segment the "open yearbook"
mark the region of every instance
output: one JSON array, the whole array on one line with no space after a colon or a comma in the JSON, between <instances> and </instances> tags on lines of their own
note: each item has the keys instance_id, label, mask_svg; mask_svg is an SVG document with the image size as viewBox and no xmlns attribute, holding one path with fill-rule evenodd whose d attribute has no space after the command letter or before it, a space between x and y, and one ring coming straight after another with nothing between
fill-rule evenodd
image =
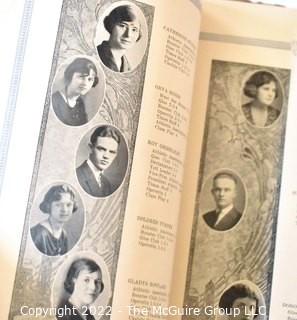
<instances>
[{"instance_id":1,"label":"open yearbook","mask_svg":"<svg viewBox=\"0 0 297 320\"><path fill-rule=\"evenodd\" d=\"M223 0L109 0L35 0L22 72L1 193L0 207L2 218L0 229L1 271L1 319L124 320L186 319L297 320L297 187L296 176L297 150L296 146L297 92L297 11L284 7Z\"/></svg>"}]
</instances>

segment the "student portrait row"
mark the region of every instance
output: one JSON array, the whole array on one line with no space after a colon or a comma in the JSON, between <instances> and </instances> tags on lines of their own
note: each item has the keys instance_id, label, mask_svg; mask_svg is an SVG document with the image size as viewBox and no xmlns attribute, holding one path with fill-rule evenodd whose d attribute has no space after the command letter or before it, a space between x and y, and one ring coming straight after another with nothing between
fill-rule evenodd
<instances>
[{"instance_id":1,"label":"student portrait row","mask_svg":"<svg viewBox=\"0 0 297 320\"><path fill-rule=\"evenodd\" d=\"M79 126L88 123L96 114L104 99L105 87L105 75L99 63L94 58L87 56L76 56L69 59L65 64L61 65L56 75L52 88L52 104L54 112L60 121L69 126ZM268 71L260 70L251 74L243 83L241 103L241 110L248 123L256 127L261 128L271 127L279 117L281 113L283 101L283 94L280 82L274 74Z\"/></svg>"},{"instance_id":2,"label":"student portrait row","mask_svg":"<svg viewBox=\"0 0 297 320\"><path fill-rule=\"evenodd\" d=\"M30 299L31 305L49 305L62 306L63 302L57 301L52 304L52 284L65 260L80 250L89 250L100 255L106 263L113 282L115 277L126 206L127 193L143 94L143 86L146 76L149 47L154 19L155 7L142 2L118 0L114 1L90 0L86 7L81 1L75 2L63 1L63 3L43 113L29 198L11 307L11 318L19 316L22 301ZM98 294L98 300L106 291L106 281L103 281L104 289L94 293L94 297ZM60 279L61 285L66 280L66 276ZM30 288L30 293L23 288Z\"/></svg>"},{"instance_id":3,"label":"student portrait row","mask_svg":"<svg viewBox=\"0 0 297 320\"><path fill-rule=\"evenodd\" d=\"M76 189L65 182L58 182L48 187L34 200L39 203L37 204L31 222L31 237L36 247L40 252L49 256L53 256L62 255L68 252L78 241L82 233L85 219L85 211L80 194ZM125 139L119 130L113 126L109 125L102 125L92 129L83 137L78 148L77 155L77 164L75 172L77 180L83 192L92 197L99 198L105 198L113 194L121 185L125 177L128 165L128 148Z\"/></svg>"},{"instance_id":4,"label":"student portrait row","mask_svg":"<svg viewBox=\"0 0 297 320\"><path fill-rule=\"evenodd\" d=\"M257 300L252 292L239 285L233 286L234 282L248 279L260 288L267 306L269 302L271 267L273 263L271 252L274 246L273 229L277 216L278 202L278 189L280 178L282 159L282 148L285 129L290 78L290 70L264 65L258 65L232 61L212 60L207 101L204 137L202 145L199 173L199 181L197 185L195 214L194 218L184 303L198 305L218 305L228 309L230 314L234 308L241 308L257 310ZM218 319L268 319L265 315L261 316L237 315L233 314ZM225 299L221 294L226 290ZM242 294L241 299L235 299Z\"/></svg>"},{"instance_id":5,"label":"student portrait row","mask_svg":"<svg viewBox=\"0 0 297 320\"><path fill-rule=\"evenodd\" d=\"M275 130L279 130L286 112L286 101L287 79L286 70L257 66L253 66L236 63L213 60L212 80L210 84L210 96L209 101L211 108L210 124L212 132L208 134L208 139L213 143L212 156L208 158L206 163L217 163L204 181L199 197L199 210L202 223L216 231L228 231L239 225L248 207L247 196L255 191L250 189L250 182L246 188L243 180L248 181L247 168L242 168L243 160L249 159L249 151L253 157L253 152L246 143L248 139L254 140L252 145L265 144L267 139L274 138ZM221 149L220 157L216 159L215 147ZM243 173L244 179L234 170L225 168L235 168ZM226 129L224 133L220 132L222 128ZM218 123L222 127L216 127ZM224 168L220 168L223 163Z\"/></svg>"},{"instance_id":6,"label":"student portrait row","mask_svg":"<svg viewBox=\"0 0 297 320\"><path fill-rule=\"evenodd\" d=\"M103 101L105 92L105 71L110 70L113 72L126 72L133 71L141 62L145 54L148 42L148 29L145 17L140 8L131 2L121 1L111 5L101 14L102 8L98 9L98 22L94 44L97 48L98 58L86 55L75 55L66 60L59 68L56 74L52 87L52 104L54 112L60 121L69 126L80 126L89 122L96 114Z\"/></svg>"}]
</instances>

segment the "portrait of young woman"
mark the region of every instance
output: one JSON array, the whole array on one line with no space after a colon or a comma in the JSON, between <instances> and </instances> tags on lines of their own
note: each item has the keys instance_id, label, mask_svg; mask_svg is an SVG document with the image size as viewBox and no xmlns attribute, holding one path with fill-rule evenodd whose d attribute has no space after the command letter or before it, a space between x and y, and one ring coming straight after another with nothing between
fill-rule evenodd
<instances>
[{"instance_id":1,"label":"portrait of young woman","mask_svg":"<svg viewBox=\"0 0 297 320\"><path fill-rule=\"evenodd\" d=\"M108 268L103 258L96 253L85 251L80 251L68 257L58 270L52 289L52 302L54 306L59 309L61 314L59 319L64 320L98 320L105 312L108 305L111 294L111 289L110 278Z\"/></svg>"},{"instance_id":2,"label":"portrait of young woman","mask_svg":"<svg viewBox=\"0 0 297 320\"><path fill-rule=\"evenodd\" d=\"M247 280L243 280L234 283L224 291L220 298L219 303L219 308L226 314L222 314L215 319L219 320L262 320L266 319L267 312L263 296L259 288L253 283Z\"/></svg>"},{"instance_id":3,"label":"portrait of young woman","mask_svg":"<svg viewBox=\"0 0 297 320\"><path fill-rule=\"evenodd\" d=\"M243 90L244 96L249 101L242 105L242 110L245 117L249 123L257 127L267 127L273 124L279 117L281 112L282 102L282 98L281 89L278 81L275 75L270 72L266 71L259 71L252 74L249 79L245 82Z\"/></svg>"},{"instance_id":4,"label":"portrait of young woman","mask_svg":"<svg viewBox=\"0 0 297 320\"><path fill-rule=\"evenodd\" d=\"M52 104L56 117L65 124L71 126L80 126L89 122L97 112L103 100L105 87L105 78L102 70L90 57L85 56L81 57L75 57L61 66L54 81L52 91Z\"/></svg>"},{"instance_id":5,"label":"portrait of young woman","mask_svg":"<svg viewBox=\"0 0 297 320\"><path fill-rule=\"evenodd\" d=\"M40 221L37 223L32 223L33 225L30 230L32 240L36 248L43 254L50 256L64 255L76 244L82 232L84 221L84 212L81 201L78 194L76 192L69 184L64 183L62 184L56 184L48 188L43 195L42 201L39 204L39 213L34 212L32 215L31 222L36 221ZM42 217L47 216L46 219Z\"/></svg>"},{"instance_id":6,"label":"portrait of young woman","mask_svg":"<svg viewBox=\"0 0 297 320\"><path fill-rule=\"evenodd\" d=\"M105 13L99 18L98 23L95 43L99 57L102 63L111 70L115 72L128 72L133 70L141 61L146 49L147 43L147 27L145 18L140 8L132 3L126 1L118 3L116 7L114 5L109 7Z\"/></svg>"}]
</instances>

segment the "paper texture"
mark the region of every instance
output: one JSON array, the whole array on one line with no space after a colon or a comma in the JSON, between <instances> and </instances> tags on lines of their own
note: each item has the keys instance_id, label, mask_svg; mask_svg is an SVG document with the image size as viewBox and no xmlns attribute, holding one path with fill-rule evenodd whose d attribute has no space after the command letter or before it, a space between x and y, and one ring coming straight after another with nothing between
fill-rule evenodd
<instances>
[{"instance_id":1,"label":"paper texture","mask_svg":"<svg viewBox=\"0 0 297 320\"><path fill-rule=\"evenodd\" d=\"M91 281L104 288L94 290L91 306L86 312L92 311L95 318L109 318L113 300L123 307L126 314L132 295L121 296L124 285L133 290L137 290L136 274L151 286L152 294L162 303L167 304L171 280L171 271L175 246L176 226L180 200L180 192L190 111L199 26L199 10L189 1L186 6L181 2L171 7L171 16L168 21L164 18L169 3L159 4L152 1L146 3L131 1L63 1L62 8L52 65L49 58L43 58L48 69L43 73L41 82L32 89L30 83L36 39L41 36L35 28L28 45L29 63L25 64L24 80L20 96L27 103L26 94L32 94L31 103L37 112L31 117L32 127L23 135L28 147L23 170L19 175L20 188L12 186L10 180L5 181L4 194L12 194L8 191L13 188L16 196L21 195L16 211L21 220L28 191L29 196L10 312L11 319L29 316L34 307L52 308L71 306L73 287L69 292L63 285L72 269L80 263L85 265L86 270L93 269ZM108 34L104 20L114 10L121 6L131 6L136 13L141 29L137 38L134 50L127 50L117 71L114 65L118 62L108 60ZM154 241L162 232L168 239L147 248L147 239L140 239L140 222L158 221L160 229L151 237ZM28 118L18 109L12 141L12 148L8 159L14 159L18 137ZM165 179L158 187L154 182L154 173L147 171L154 160L166 174L170 170L170 181ZM132 261L156 254L144 270ZM99 159L98 150L102 150L102 139L112 155L104 160ZM166 262L158 275L146 273L162 261ZM55 215L65 220L56 231L53 219ZM33 162L39 127L38 119L42 120L38 141L34 169ZM7 167L8 174L18 166L12 160ZM107 168L100 175L94 166L99 164ZM34 16L33 27L39 26L43 23ZM15 260L18 249L17 242L11 254ZM180 25L180 13L189 18ZM168 191L155 198L162 186ZM95 133L100 134L111 134L96 140ZM136 189L127 198L129 185ZM113 312L113 318L122 317L121 313ZM163 112L171 106L176 112ZM154 66L161 64L164 74ZM3 312L6 318L7 305L5 301ZM134 162L135 142L138 156ZM134 242L135 250L131 250L130 242ZM160 160L153 157L154 153L159 154ZM135 198L141 206L135 208ZM61 209L63 204L73 209ZM167 82L176 77L177 83ZM50 320L55 314L46 313ZM126 269L125 264L132 265L132 269ZM73 98L74 89L80 92ZM172 210L169 219L166 210ZM54 44L54 32L50 39ZM138 242L135 246L134 232ZM32 169L33 173L31 187L30 182ZM49 74L49 81L43 74ZM78 65L86 69L76 69ZM148 176L143 180L144 172ZM114 289L118 296L114 298ZM153 144L158 138L158 145Z\"/></svg>"}]
</instances>

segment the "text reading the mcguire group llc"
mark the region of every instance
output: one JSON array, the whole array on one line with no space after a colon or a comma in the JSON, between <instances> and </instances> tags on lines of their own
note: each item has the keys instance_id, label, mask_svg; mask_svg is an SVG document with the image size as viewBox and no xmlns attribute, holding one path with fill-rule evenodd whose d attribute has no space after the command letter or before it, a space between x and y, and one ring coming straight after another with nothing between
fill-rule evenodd
<instances>
[{"instance_id":1,"label":"text reading the mcguire group llc","mask_svg":"<svg viewBox=\"0 0 297 320\"><path fill-rule=\"evenodd\" d=\"M249 308L232 308L232 311L210 305L203 307L192 307L188 306L180 307L172 305L166 307L166 302L168 297L166 293L166 288L157 283L131 279L127 282L133 285L140 282L140 286L136 285L132 291L131 304L120 308L114 309L110 306L102 307L84 306L79 310L74 307L31 307L24 304L20 309L20 316L15 317L14 320L27 319L25 320L41 319L54 320L64 318L65 316L74 318L83 317L91 315L96 318L103 316L109 316L116 314L128 315L129 320L149 320L166 319L170 316L190 316L198 319L200 316L213 318L218 316L232 318L248 319L257 317L267 318L266 307L260 306L257 311Z\"/></svg>"},{"instance_id":2,"label":"text reading the mcguire group llc","mask_svg":"<svg viewBox=\"0 0 297 320\"><path fill-rule=\"evenodd\" d=\"M173 148L169 146L164 144L160 144L156 141L148 140L149 147L151 145L150 161L150 165L148 174L147 178L146 197L160 201L160 202L169 203L171 199L181 192L181 180L183 164L180 152Z\"/></svg>"}]
</instances>

